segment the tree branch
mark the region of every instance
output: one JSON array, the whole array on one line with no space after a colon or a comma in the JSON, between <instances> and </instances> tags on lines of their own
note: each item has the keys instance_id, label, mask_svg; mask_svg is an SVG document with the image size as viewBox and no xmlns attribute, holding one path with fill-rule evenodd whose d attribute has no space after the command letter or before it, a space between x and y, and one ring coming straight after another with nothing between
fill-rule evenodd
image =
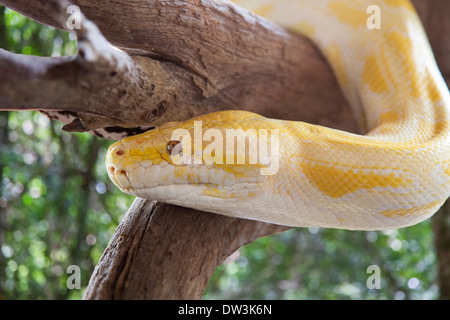
<instances>
[{"instance_id":1,"label":"tree branch","mask_svg":"<svg viewBox=\"0 0 450 320\"><path fill-rule=\"evenodd\" d=\"M210 0L200 1L114 1L100 0L95 2L80 0L75 2L90 20L96 24L109 42L121 49L132 57L130 78L118 83L116 77L98 77L94 80L92 75L83 75L82 80L96 84L88 88L79 88L82 83L74 74L60 73L62 100L48 102L40 100L33 104L32 97L15 105L13 99L7 99L8 103L0 105L0 109L22 108L64 110L76 113L84 113L103 118L99 120L78 114L87 127L75 126L75 131L88 130L97 127L115 126L130 127L157 125L169 121L181 121L196 115L224 109L243 109L256 112L266 116L295 120L300 120L355 132L359 131L348 106L327 63L309 40L293 34L226 1ZM62 27L55 16L62 13L49 10L49 4L56 1L2 0L5 5L38 21L57 27ZM4 95L5 85L0 82L0 98ZM36 90L36 84L28 83L30 91ZM64 83L70 80L70 85L64 90ZM87 70L76 66L75 70ZM92 105L91 100L99 101Z\"/></svg>"},{"instance_id":2,"label":"tree branch","mask_svg":"<svg viewBox=\"0 0 450 320\"><path fill-rule=\"evenodd\" d=\"M255 221L237 219L159 203L137 198L129 209L96 267L84 295L83 299L199 299L216 267L226 258L239 248L261 236L290 229L289 228Z\"/></svg>"},{"instance_id":3,"label":"tree branch","mask_svg":"<svg viewBox=\"0 0 450 320\"><path fill-rule=\"evenodd\" d=\"M80 29L75 29L78 39L78 54L73 57L39 57L14 54L0 49L0 72L11 76L0 79L0 107L4 109L52 109L69 111L76 114L79 118L66 128L71 131L83 132L111 125L132 127L152 118L142 106L150 101L157 106L166 99L170 100L170 90L159 89L155 90L156 86L167 89L173 88L168 71L159 66L159 62L136 57L133 61L128 55L110 44L101 34L96 26L81 14ZM51 7L57 17L61 19L63 10L59 6ZM158 77L152 74L158 72Z\"/></svg>"}]
</instances>

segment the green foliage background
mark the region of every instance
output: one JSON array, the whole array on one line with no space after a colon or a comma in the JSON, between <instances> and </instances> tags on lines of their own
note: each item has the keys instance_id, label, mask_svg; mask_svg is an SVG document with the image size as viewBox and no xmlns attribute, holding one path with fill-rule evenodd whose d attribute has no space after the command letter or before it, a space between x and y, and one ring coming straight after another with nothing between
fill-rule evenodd
<instances>
[{"instance_id":1,"label":"green foliage background","mask_svg":"<svg viewBox=\"0 0 450 320\"><path fill-rule=\"evenodd\" d=\"M86 134L70 134L62 131L62 125L37 112L25 111L21 112L0 112L0 299L80 299L95 265L133 198L120 192L108 179L104 166L104 155L111 142ZM434 299L439 297L435 249L430 220L410 228L385 232L356 232L311 228L298 228L273 236L262 238L240 249L216 270L204 295L204 299ZM12 11L0 6L0 47L12 52L42 56L71 55L76 54L76 41L65 32L38 24ZM81 268L81 290L67 289L67 267L74 264ZM381 273L381 289L368 289L366 282L371 273L366 272L370 264L379 266Z\"/></svg>"}]
</instances>

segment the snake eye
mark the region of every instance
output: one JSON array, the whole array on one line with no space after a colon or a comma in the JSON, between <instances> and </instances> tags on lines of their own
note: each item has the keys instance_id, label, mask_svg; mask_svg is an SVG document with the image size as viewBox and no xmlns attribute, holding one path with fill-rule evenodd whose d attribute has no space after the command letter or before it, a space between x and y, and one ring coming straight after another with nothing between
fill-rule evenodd
<instances>
[{"instance_id":1,"label":"snake eye","mask_svg":"<svg viewBox=\"0 0 450 320\"><path fill-rule=\"evenodd\" d=\"M180 155L182 152L182 145L180 141L172 140L168 142L166 147L168 152L171 156L178 155Z\"/></svg>"}]
</instances>

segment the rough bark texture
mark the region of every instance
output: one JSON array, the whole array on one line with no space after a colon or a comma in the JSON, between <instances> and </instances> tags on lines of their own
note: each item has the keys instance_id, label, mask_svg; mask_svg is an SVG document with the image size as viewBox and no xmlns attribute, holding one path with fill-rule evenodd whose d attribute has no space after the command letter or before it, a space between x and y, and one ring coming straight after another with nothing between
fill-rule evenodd
<instances>
[{"instance_id":1,"label":"rough bark texture","mask_svg":"<svg viewBox=\"0 0 450 320\"><path fill-rule=\"evenodd\" d=\"M86 131L109 126L130 127L156 125L168 121L183 120L195 115L218 110L239 108L257 112L265 116L306 121L358 133L358 128L329 67L315 47L303 37L292 34L237 7L230 2L216 0L184 1L101 0L97 1L79 0L75 2L90 21L99 27L105 39L84 18L83 29L76 32L80 41L80 53L74 58L48 58L26 57L0 51L0 73L11 74L10 79L0 79L0 109L37 109L69 111L77 117L66 129L76 131ZM241 246L259 237L282 231L288 228L253 221L235 219L140 199L136 199L97 265L85 294L84 299L196 299L200 297L214 269L229 255ZM444 75L449 73L449 25L445 12L450 12L450 3L444 0L426 1L416 0L415 4L423 20ZM62 17L65 1L0 0L3 4L39 22L58 27L65 27ZM108 42L124 51L117 54L106 46ZM105 45L101 51L92 35Z\"/></svg>"},{"instance_id":2,"label":"rough bark texture","mask_svg":"<svg viewBox=\"0 0 450 320\"><path fill-rule=\"evenodd\" d=\"M288 229L287 227L277 226L255 221L235 219L223 216L217 216L210 214L137 198L121 223L95 270L88 287L84 294L84 299L199 299L215 268L232 253L242 246L268 233L280 232Z\"/></svg>"},{"instance_id":3,"label":"rough bark texture","mask_svg":"<svg viewBox=\"0 0 450 320\"><path fill-rule=\"evenodd\" d=\"M114 1L102 0L94 1L80 0L75 2L86 16L97 25L107 40L131 56L134 63L131 67L142 72L130 80L119 83L106 78L100 82L94 71L71 75L67 87L62 82L58 89L62 93L55 99L43 99L54 94L55 80L49 84L45 81L40 85L41 96L28 83L36 80L35 73L46 69L47 59L42 59L40 63L27 64L28 72L9 79L9 86L0 86L0 93L3 97L0 108L5 109L31 108L76 111L88 130L106 126L135 127L139 125L156 125L169 121L184 120L193 116L219 110L238 108L257 112L263 115L305 121L357 132L357 127L327 63L309 41L240 9L231 2L214 0L200 1ZM65 25L53 16L60 14L52 1L2 0L3 4L36 20L57 27ZM15 66L8 57L0 56L6 63L0 63L0 72L9 73ZM103 121L91 120L92 115L101 116ZM38 80L47 80L49 74L43 74ZM130 82L139 84L130 87ZM9 90L13 86L19 89ZM80 68L86 71L90 68Z\"/></svg>"}]
</instances>

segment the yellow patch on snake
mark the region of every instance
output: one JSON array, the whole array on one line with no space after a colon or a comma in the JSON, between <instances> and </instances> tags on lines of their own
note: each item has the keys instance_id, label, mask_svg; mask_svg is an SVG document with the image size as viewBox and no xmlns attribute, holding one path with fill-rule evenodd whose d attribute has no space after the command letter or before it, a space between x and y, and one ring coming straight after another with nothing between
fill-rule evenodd
<instances>
[{"instance_id":1,"label":"yellow patch on snake","mask_svg":"<svg viewBox=\"0 0 450 320\"><path fill-rule=\"evenodd\" d=\"M173 180L174 178L174 183L199 183L199 178L198 173L188 169L187 167L183 166L178 166L174 168L174 173Z\"/></svg>"},{"instance_id":2,"label":"yellow patch on snake","mask_svg":"<svg viewBox=\"0 0 450 320\"><path fill-rule=\"evenodd\" d=\"M342 54L342 52L339 46L335 45L330 45L332 46L328 46L325 50L325 54L332 64L337 77L339 80L340 84L344 86L348 84L349 83L349 79L346 72L345 71L346 69L344 65Z\"/></svg>"},{"instance_id":3,"label":"yellow patch on snake","mask_svg":"<svg viewBox=\"0 0 450 320\"><path fill-rule=\"evenodd\" d=\"M405 69L405 73L408 74L408 86L413 97L419 97L423 96L424 92L423 79L423 75L419 74L417 67L414 62L411 58L411 54L413 53L413 45L410 39L396 31L386 34L387 44L396 50L398 50L398 54L399 56L398 60Z\"/></svg>"},{"instance_id":4,"label":"yellow patch on snake","mask_svg":"<svg viewBox=\"0 0 450 320\"><path fill-rule=\"evenodd\" d=\"M224 190L214 189L205 189L204 191L203 189L203 194L206 195L214 197L226 199L234 198L238 197L236 195L231 193Z\"/></svg>"},{"instance_id":5,"label":"yellow patch on snake","mask_svg":"<svg viewBox=\"0 0 450 320\"><path fill-rule=\"evenodd\" d=\"M375 133L379 135L381 134L384 135L394 134L398 129L398 123L404 118L401 112L401 108L391 107L392 108L387 108L388 110L380 114L379 118L379 122L375 128L375 129L371 131L371 136Z\"/></svg>"},{"instance_id":6,"label":"yellow patch on snake","mask_svg":"<svg viewBox=\"0 0 450 320\"><path fill-rule=\"evenodd\" d=\"M447 168L443 171L450 177L450 162L446 163L444 163L444 166Z\"/></svg>"},{"instance_id":7,"label":"yellow patch on snake","mask_svg":"<svg viewBox=\"0 0 450 320\"><path fill-rule=\"evenodd\" d=\"M410 11L415 13L415 9L414 8L411 4L410 1L404 0L386 0L384 1L386 5L394 7L402 7L407 9Z\"/></svg>"},{"instance_id":8,"label":"yellow patch on snake","mask_svg":"<svg viewBox=\"0 0 450 320\"><path fill-rule=\"evenodd\" d=\"M433 78L427 69L426 74L427 91L429 99L434 103L441 101L443 99L442 94Z\"/></svg>"},{"instance_id":9,"label":"yellow patch on snake","mask_svg":"<svg viewBox=\"0 0 450 320\"><path fill-rule=\"evenodd\" d=\"M338 1L329 3L328 6L331 12L336 16L338 20L349 25L353 27L357 27L366 26L367 16L366 12L366 8L362 7L358 7L357 3L354 1L349 0L345 1Z\"/></svg>"},{"instance_id":10,"label":"yellow patch on snake","mask_svg":"<svg viewBox=\"0 0 450 320\"><path fill-rule=\"evenodd\" d=\"M274 9L274 5L269 4L261 7L253 11L255 14L263 17L267 17L273 10Z\"/></svg>"},{"instance_id":11,"label":"yellow patch on snake","mask_svg":"<svg viewBox=\"0 0 450 320\"><path fill-rule=\"evenodd\" d=\"M395 123L401 120L401 116L399 112L396 110L390 110L380 115L380 123L384 123L382 124L389 123Z\"/></svg>"},{"instance_id":12,"label":"yellow patch on snake","mask_svg":"<svg viewBox=\"0 0 450 320\"><path fill-rule=\"evenodd\" d=\"M404 208L389 210L384 210L379 213L388 218L392 218L400 216L401 217L406 217L410 215L418 215L427 213L430 210L442 204L442 201L434 201L430 203L419 207L408 208L408 209Z\"/></svg>"},{"instance_id":13,"label":"yellow patch on snake","mask_svg":"<svg viewBox=\"0 0 450 320\"><path fill-rule=\"evenodd\" d=\"M377 60L374 56L369 56L366 61L363 68L362 73L362 78L364 82L369 86L370 90L376 93L382 93L388 89L388 85L381 70L382 70L380 65Z\"/></svg>"},{"instance_id":14,"label":"yellow patch on snake","mask_svg":"<svg viewBox=\"0 0 450 320\"><path fill-rule=\"evenodd\" d=\"M405 58L409 57L411 53L412 49L412 45L411 40L407 37L402 35L397 31L395 31L390 33L386 34L386 38L388 43L394 47L395 49L400 51L401 55Z\"/></svg>"},{"instance_id":15,"label":"yellow patch on snake","mask_svg":"<svg viewBox=\"0 0 450 320\"><path fill-rule=\"evenodd\" d=\"M137 149L131 149L130 151L130 155L133 156L147 156L147 154L144 149L138 148L140 149L135 148Z\"/></svg>"},{"instance_id":16,"label":"yellow patch on snake","mask_svg":"<svg viewBox=\"0 0 450 320\"><path fill-rule=\"evenodd\" d=\"M412 180L394 173L384 174L370 170L354 169L343 169L332 165L310 162L305 162L301 164L301 169L309 181L325 194L333 198L338 198L350 193L355 192L361 189L372 189L376 187L386 188L388 187L397 188L409 186L413 181Z\"/></svg>"},{"instance_id":17,"label":"yellow patch on snake","mask_svg":"<svg viewBox=\"0 0 450 320\"><path fill-rule=\"evenodd\" d=\"M145 159L146 158L148 160L160 159L160 154L159 152L155 152L155 150L147 147L148 148L144 148Z\"/></svg>"},{"instance_id":18,"label":"yellow patch on snake","mask_svg":"<svg viewBox=\"0 0 450 320\"><path fill-rule=\"evenodd\" d=\"M296 24L293 28L293 30L301 33L305 35L310 38L312 38L315 32L315 28L314 26L303 21Z\"/></svg>"},{"instance_id":19,"label":"yellow patch on snake","mask_svg":"<svg viewBox=\"0 0 450 320\"><path fill-rule=\"evenodd\" d=\"M206 188L208 189L204 189L202 193L205 195L210 196L216 198L228 199L247 198L256 196L256 193L252 191L245 190L238 194L231 192L229 192L223 189L213 188Z\"/></svg>"}]
</instances>

